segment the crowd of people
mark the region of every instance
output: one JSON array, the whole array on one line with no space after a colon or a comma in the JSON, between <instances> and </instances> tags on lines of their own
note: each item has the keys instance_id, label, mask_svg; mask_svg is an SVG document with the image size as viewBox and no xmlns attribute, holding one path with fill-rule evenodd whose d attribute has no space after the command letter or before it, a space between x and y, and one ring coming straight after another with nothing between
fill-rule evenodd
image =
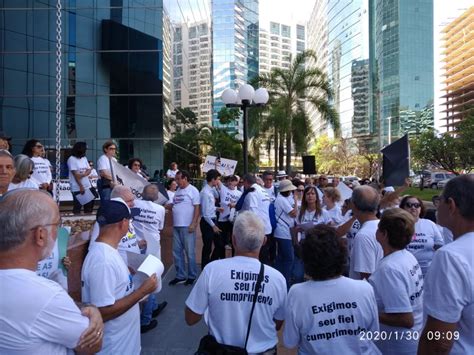
<instances>
[{"instance_id":1,"label":"crowd of people","mask_svg":"<svg viewBox=\"0 0 474 355\"><path fill-rule=\"evenodd\" d=\"M160 194L157 184L147 183L138 199L129 187L116 183L110 172L110 160L115 159L116 143L107 141L97 164L97 193L90 183L93 165L86 157L87 147L82 141L75 144L68 162L74 211L92 212L93 204L81 204L81 196L87 189L100 199L88 252L82 267L82 303L74 303L60 283L38 270L42 260L50 258L58 243L61 220L58 208L51 198L51 167L43 160L44 150L40 142L32 139L21 155L14 157L5 149L0 150L0 281L6 292L0 299L0 353L65 353L67 349L108 354L140 354L140 335L157 327L156 317L166 308L167 301L157 302L162 281L157 274L139 279L131 261L149 254L161 258L160 235L167 217L172 218L175 277L169 283L169 287L193 286L185 304L185 321L191 326L204 318L209 329L209 336L220 346L240 347L252 354L277 354L278 330L283 329L283 345L304 354L358 353L363 354L393 354L474 353L473 285L474 235L474 178L466 174L450 180L436 202L435 222L425 218L424 202L413 195L403 196L406 186L395 189L368 181L354 182L342 189L344 182L321 175L316 180L291 178L284 172L222 177L216 169L208 170L201 192L193 185L190 174L173 163L167 173L167 202L162 206L157 203ZM129 161L128 167L148 181L148 174L141 172L142 162L139 158ZM202 238L201 264L199 271L196 254L198 229ZM207 351L209 343L202 341L199 351ZM342 199L347 187L351 190L351 198ZM68 260L59 258L56 251L56 262L68 265Z\"/></svg>"}]
</instances>

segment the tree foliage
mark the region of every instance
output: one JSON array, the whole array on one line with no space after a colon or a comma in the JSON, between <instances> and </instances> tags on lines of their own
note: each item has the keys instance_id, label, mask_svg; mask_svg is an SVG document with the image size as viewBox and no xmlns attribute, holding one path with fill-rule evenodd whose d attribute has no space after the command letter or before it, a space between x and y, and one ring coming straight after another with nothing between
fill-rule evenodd
<instances>
[{"instance_id":1,"label":"tree foliage","mask_svg":"<svg viewBox=\"0 0 474 355\"><path fill-rule=\"evenodd\" d=\"M458 124L454 132L450 132L439 134L435 130L430 130L422 133L419 137L415 138L412 144L412 155L423 167L428 168L432 167L446 170L458 174L462 171L470 172L474 167L474 112Z\"/></svg>"}]
</instances>

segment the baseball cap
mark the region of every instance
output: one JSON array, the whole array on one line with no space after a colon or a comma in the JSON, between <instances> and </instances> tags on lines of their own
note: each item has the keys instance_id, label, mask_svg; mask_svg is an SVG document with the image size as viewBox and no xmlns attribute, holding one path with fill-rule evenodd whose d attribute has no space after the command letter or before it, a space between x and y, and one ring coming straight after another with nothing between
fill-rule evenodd
<instances>
[{"instance_id":1,"label":"baseball cap","mask_svg":"<svg viewBox=\"0 0 474 355\"><path fill-rule=\"evenodd\" d=\"M136 208L131 209L122 201L118 199L111 200L101 201L101 205L97 212L97 216L96 218L99 225L101 226L118 223L124 219L130 219L136 216L140 213L140 209Z\"/></svg>"}]
</instances>

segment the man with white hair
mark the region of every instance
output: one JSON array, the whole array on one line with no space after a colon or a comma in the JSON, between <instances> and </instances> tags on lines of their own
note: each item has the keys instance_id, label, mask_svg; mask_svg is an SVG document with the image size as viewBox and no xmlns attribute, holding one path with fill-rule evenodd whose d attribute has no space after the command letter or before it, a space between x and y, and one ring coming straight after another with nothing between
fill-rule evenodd
<instances>
[{"instance_id":1,"label":"man with white hair","mask_svg":"<svg viewBox=\"0 0 474 355\"><path fill-rule=\"evenodd\" d=\"M134 207L140 210L140 213L134 217L133 224L138 240L146 240L146 254L152 254L161 260L160 232L164 228L165 218L165 211L164 207L154 202L158 200L159 196L159 190L157 185L153 184L149 184L144 187L142 194L142 200L136 199L134 202ZM166 301L159 304L157 303L155 294L151 294L148 299L144 304L141 315L141 332L144 333L156 327L157 323L155 319L167 305Z\"/></svg>"},{"instance_id":2,"label":"man with white hair","mask_svg":"<svg viewBox=\"0 0 474 355\"><path fill-rule=\"evenodd\" d=\"M101 349L103 330L103 323L99 312L95 306L86 306L80 310L64 289L58 283L36 275L36 269L39 261L50 255L56 239L58 227L61 223L58 207L46 192L27 190L19 190L8 193L0 203L0 284L2 288L0 299L0 354L67 354L67 348L94 353Z\"/></svg>"},{"instance_id":3,"label":"man with white hair","mask_svg":"<svg viewBox=\"0 0 474 355\"><path fill-rule=\"evenodd\" d=\"M259 216L251 212L247 211L239 214L234 224L232 239L235 250L235 257L214 261L206 266L197 281L186 302L185 319L188 325L193 325L200 321L204 313L207 312L206 320L210 335L214 336L218 343L246 348L249 353L256 353L275 354L278 340L277 333L283 322L287 291L285 278L276 270L266 264L263 268L263 280L256 296L255 292L259 271L263 265L258 261L260 249L265 241L264 226ZM247 342L247 332L252 306L255 298L256 304L251 320L251 327Z\"/></svg>"}]
</instances>

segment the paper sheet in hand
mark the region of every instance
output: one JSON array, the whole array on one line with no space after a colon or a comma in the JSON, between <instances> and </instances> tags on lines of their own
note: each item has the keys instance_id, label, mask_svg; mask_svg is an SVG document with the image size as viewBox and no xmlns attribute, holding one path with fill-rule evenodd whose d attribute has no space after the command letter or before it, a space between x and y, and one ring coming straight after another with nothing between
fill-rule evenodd
<instances>
[{"instance_id":1,"label":"paper sheet in hand","mask_svg":"<svg viewBox=\"0 0 474 355\"><path fill-rule=\"evenodd\" d=\"M140 255L145 258L139 267L138 266L137 273L133 276L133 281L135 285L135 289L139 288L146 279L152 275L156 273L158 280L158 285L153 293L160 292L162 287L161 276L164 270L164 266L162 262L156 257L152 255Z\"/></svg>"},{"instance_id":2,"label":"paper sheet in hand","mask_svg":"<svg viewBox=\"0 0 474 355\"><path fill-rule=\"evenodd\" d=\"M95 197L93 193L92 193L90 189L86 189L84 193L85 194L78 194L77 193L76 198L81 205L84 205L95 199Z\"/></svg>"},{"instance_id":3,"label":"paper sheet in hand","mask_svg":"<svg viewBox=\"0 0 474 355\"><path fill-rule=\"evenodd\" d=\"M139 268L146 258L148 256L143 254L138 254L133 252L126 251L127 259L127 263L128 267L129 267L136 272L137 272Z\"/></svg>"},{"instance_id":4,"label":"paper sheet in hand","mask_svg":"<svg viewBox=\"0 0 474 355\"><path fill-rule=\"evenodd\" d=\"M343 201L345 200L352 197L352 195L353 191L345 184L346 183L340 182L337 187L341 195L341 202L345 202Z\"/></svg>"}]
</instances>

